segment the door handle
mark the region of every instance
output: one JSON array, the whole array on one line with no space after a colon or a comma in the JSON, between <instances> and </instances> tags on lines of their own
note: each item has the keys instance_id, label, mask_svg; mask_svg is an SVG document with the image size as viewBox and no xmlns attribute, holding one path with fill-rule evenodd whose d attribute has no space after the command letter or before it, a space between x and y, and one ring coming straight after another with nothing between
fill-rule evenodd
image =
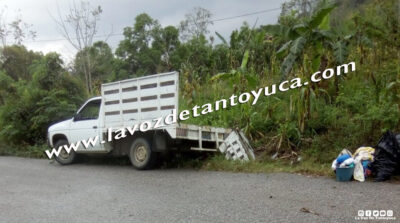
<instances>
[{"instance_id":1,"label":"door handle","mask_svg":"<svg viewBox=\"0 0 400 223\"><path fill-rule=\"evenodd\" d=\"M97 129L97 126L93 126L93 129Z\"/></svg>"}]
</instances>

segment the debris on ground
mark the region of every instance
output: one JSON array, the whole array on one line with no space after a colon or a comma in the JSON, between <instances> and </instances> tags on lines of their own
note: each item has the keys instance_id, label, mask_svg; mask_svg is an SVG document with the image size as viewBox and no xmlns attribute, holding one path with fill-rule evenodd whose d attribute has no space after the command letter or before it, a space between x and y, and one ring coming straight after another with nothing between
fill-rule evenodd
<instances>
[{"instance_id":1,"label":"debris on ground","mask_svg":"<svg viewBox=\"0 0 400 223\"><path fill-rule=\"evenodd\" d=\"M305 213L309 213L319 216L320 214L316 212L312 211L307 208L304 207L300 209L300 211Z\"/></svg>"},{"instance_id":2,"label":"debris on ground","mask_svg":"<svg viewBox=\"0 0 400 223\"><path fill-rule=\"evenodd\" d=\"M254 154L253 149L248 140L245 136L242 131L238 130L233 130L219 147L219 151L224 154L226 159L238 160L247 161L256 159Z\"/></svg>"}]
</instances>

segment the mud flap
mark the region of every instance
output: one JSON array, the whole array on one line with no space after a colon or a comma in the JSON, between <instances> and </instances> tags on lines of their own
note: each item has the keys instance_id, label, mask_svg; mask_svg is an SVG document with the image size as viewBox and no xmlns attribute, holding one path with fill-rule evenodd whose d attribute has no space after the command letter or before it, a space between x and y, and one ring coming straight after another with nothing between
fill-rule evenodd
<instances>
[{"instance_id":1,"label":"mud flap","mask_svg":"<svg viewBox=\"0 0 400 223\"><path fill-rule=\"evenodd\" d=\"M240 160L245 161L254 160L255 156L252 148L248 140L245 136L242 131L234 130L233 130L219 147L219 151L224 154L225 154L226 159L231 160Z\"/></svg>"}]
</instances>

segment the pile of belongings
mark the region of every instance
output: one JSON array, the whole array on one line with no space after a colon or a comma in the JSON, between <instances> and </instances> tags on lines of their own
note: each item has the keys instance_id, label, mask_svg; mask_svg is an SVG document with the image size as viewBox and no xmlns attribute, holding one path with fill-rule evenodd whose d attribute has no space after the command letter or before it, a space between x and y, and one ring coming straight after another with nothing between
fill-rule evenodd
<instances>
[{"instance_id":1,"label":"pile of belongings","mask_svg":"<svg viewBox=\"0 0 400 223\"><path fill-rule=\"evenodd\" d=\"M332 163L332 168L335 172L337 168L354 167L354 171L353 175L354 179L361 182L365 181L365 178L371 175L371 170L369 164L374 161L374 155L375 149L371 147L359 147L353 155L348 149L344 149Z\"/></svg>"},{"instance_id":2,"label":"pile of belongings","mask_svg":"<svg viewBox=\"0 0 400 223\"><path fill-rule=\"evenodd\" d=\"M396 135L390 131L387 131L381 138L375 148L369 147L361 147L356 150L354 154L345 148L332 163L332 168L335 172L337 168L354 167L353 178L358 181L363 182L365 178L372 175L375 179L376 182L388 180L394 175L400 174L400 134Z\"/></svg>"}]
</instances>

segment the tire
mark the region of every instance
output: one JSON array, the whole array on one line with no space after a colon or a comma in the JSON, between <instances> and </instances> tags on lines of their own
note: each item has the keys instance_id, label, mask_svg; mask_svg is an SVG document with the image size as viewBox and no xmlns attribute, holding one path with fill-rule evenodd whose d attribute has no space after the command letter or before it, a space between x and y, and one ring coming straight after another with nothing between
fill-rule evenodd
<instances>
[{"instance_id":1,"label":"tire","mask_svg":"<svg viewBox=\"0 0 400 223\"><path fill-rule=\"evenodd\" d=\"M129 157L132 164L136 169L141 170L149 169L153 167L155 163L157 155L157 153L156 153L151 150L151 146L149 142L146 138L138 138L133 141L133 142L130 148Z\"/></svg>"},{"instance_id":2,"label":"tire","mask_svg":"<svg viewBox=\"0 0 400 223\"><path fill-rule=\"evenodd\" d=\"M76 153L72 148L69 154L68 154L64 148L63 148L60 153L59 156L55 156L55 160L62 165L67 165L71 164L76 161L77 154ZM68 145L68 141L64 139L60 139L62 140L59 140L55 143L54 148L57 149L61 146Z\"/></svg>"}]
</instances>

